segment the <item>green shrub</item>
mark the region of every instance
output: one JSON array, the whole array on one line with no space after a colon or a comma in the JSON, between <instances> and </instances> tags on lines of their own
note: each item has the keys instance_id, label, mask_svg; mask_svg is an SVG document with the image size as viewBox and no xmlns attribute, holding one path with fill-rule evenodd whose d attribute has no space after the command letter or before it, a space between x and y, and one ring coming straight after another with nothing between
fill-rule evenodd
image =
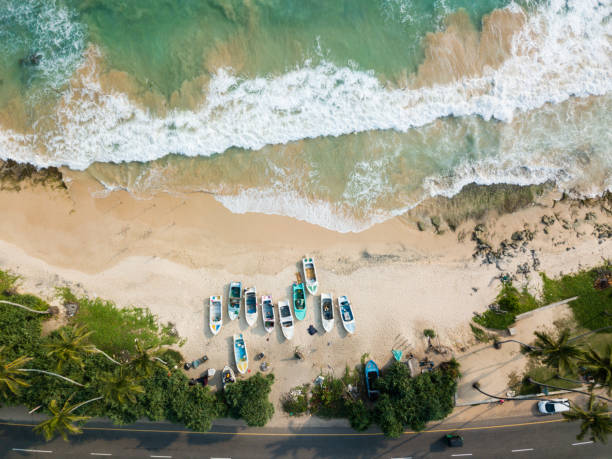
<instances>
[{"instance_id":1,"label":"green shrub","mask_svg":"<svg viewBox=\"0 0 612 459\"><path fill-rule=\"evenodd\" d=\"M491 338L487 332L481 328L474 325L474 324L470 323L470 327L476 340L480 342L485 343L489 342Z\"/></svg>"},{"instance_id":2,"label":"green shrub","mask_svg":"<svg viewBox=\"0 0 612 459\"><path fill-rule=\"evenodd\" d=\"M524 289L520 292L510 283L504 283L501 290L496 299L499 308L506 313L501 313L490 310L485 311L481 316L473 319L476 323L490 329L505 329L511 326L515 321L516 315L535 309L540 306L536 299Z\"/></svg>"},{"instance_id":3,"label":"green shrub","mask_svg":"<svg viewBox=\"0 0 612 459\"><path fill-rule=\"evenodd\" d=\"M274 375L270 374L263 376L260 372L255 375L245 380L239 380L225 388L224 393L225 402L228 406L230 416L244 419L247 425L262 427L269 421L274 413L274 406L270 403L268 398L274 379Z\"/></svg>"},{"instance_id":4,"label":"green shrub","mask_svg":"<svg viewBox=\"0 0 612 459\"><path fill-rule=\"evenodd\" d=\"M364 431L372 424L372 413L362 400L348 400L345 407L348 419L352 428L358 431Z\"/></svg>"},{"instance_id":5,"label":"green shrub","mask_svg":"<svg viewBox=\"0 0 612 459\"><path fill-rule=\"evenodd\" d=\"M20 277L11 273L10 271L6 271L0 270L0 297L4 295L10 295L12 291L16 288L18 280L20 279Z\"/></svg>"},{"instance_id":6,"label":"green shrub","mask_svg":"<svg viewBox=\"0 0 612 459\"><path fill-rule=\"evenodd\" d=\"M284 411L293 416L299 416L306 413L308 411L309 399L308 394L310 385L306 384L294 388L282 398L281 403Z\"/></svg>"},{"instance_id":7,"label":"green shrub","mask_svg":"<svg viewBox=\"0 0 612 459\"><path fill-rule=\"evenodd\" d=\"M454 406L454 396L457 385L456 379L459 373L457 362L448 363L447 367L450 371L437 370L421 374L414 378L410 378L410 371L405 364L398 362L393 362L380 379L378 385L381 395L375 407L375 418L385 435L392 437L399 436L407 425L415 430L422 430L429 421L442 419L450 413Z\"/></svg>"},{"instance_id":8,"label":"green shrub","mask_svg":"<svg viewBox=\"0 0 612 459\"><path fill-rule=\"evenodd\" d=\"M310 401L310 412L318 416L325 418L344 418L348 417L347 404L348 395L347 390L349 384L355 387L359 387L360 377L359 372L355 371L351 372L347 366L344 375L340 378L335 378L331 375L325 376L323 382L319 385L315 385L313 388Z\"/></svg>"}]
</instances>

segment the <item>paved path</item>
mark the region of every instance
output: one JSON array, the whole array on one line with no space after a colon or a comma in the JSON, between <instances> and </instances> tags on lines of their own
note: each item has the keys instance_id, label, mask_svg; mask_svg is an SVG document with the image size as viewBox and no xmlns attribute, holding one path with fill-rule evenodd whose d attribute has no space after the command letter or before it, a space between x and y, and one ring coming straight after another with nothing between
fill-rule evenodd
<instances>
[{"instance_id":1,"label":"paved path","mask_svg":"<svg viewBox=\"0 0 612 459\"><path fill-rule=\"evenodd\" d=\"M300 458L437 458L450 457L499 458L611 458L612 447L574 439L579 428L577 424L562 422L560 418L530 416L476 422L461 425L459 431L466 441L462 448L447 448L442 440L443 435L458 428L456 424L446 422L421 433L407 432L398 439L389 440L376 431L359 434L346 429L302 429L296 433L278 429L250 429L231 427L216 427L213 432L197 433L178 429L169 424L135 424L125 428L115 427L103 422L89 422L82 436L72 437L68 443L59 438L47 443L32 432L31 426L25 423L11 422L0 422L0 458L87 458L104 457L127 458Z\"/></svg>"}]
</instances>

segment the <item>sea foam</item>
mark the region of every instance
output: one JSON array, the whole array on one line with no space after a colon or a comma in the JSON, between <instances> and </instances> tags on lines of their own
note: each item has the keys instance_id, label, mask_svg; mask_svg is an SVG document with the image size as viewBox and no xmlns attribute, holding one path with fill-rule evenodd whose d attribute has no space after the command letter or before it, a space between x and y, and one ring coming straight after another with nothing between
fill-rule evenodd
<instances>
[{"instance_id":1,"label":"sea foam","mask_svg":"<svg viewBox=\"0 0 612 459\"><path fill-rule=\"evenodd\" d=\"M487 68L477 77L466 77L449 84L410 89L387 89L373 72L324 62L314 66L306 62L302 67L277 76L243 79L234 74L231 69L220 69L207 85L205 102L195 111L175 110L163 118L155 117L132 102L124 93L104 91L99 81L96 54L101 51L91 49L76 83L64 92L55 114L55 128L21 134L7 129L0 131L0 156L43 166L66 165L75 169L85 169L94 162L150 161L174 153L190 156L219 154L232 147L257 150L265 146L324 136L338 136L358 132L392 129L403 132L448 116L461 117L476 116L509 124L517 114L564 101L572 97L601 96L612 90L612 20L612 4L591 0L550 0L529 14L521 31L514 35L511 56L496 69ZM235 212L255 211L295 216L338 231L356 231L412 207L381 213L373 209L368 221L351 221L345 211L330 204L306 200L294 190L244 190L236 196L218 196L218 200ZM508 182L525 184L560 178L565 173L563 168L530 163L529 157L520 156L520 170L504 167L493 158L489 164L464 162L447 184L441 177L432 176L423 183L426 195L450 195L471 181L493 183ZM521 7L511 4L508 8L518 12ZM358 176L352 184L360 185Z\"/></svg>"},{"instance_id":2,"label":"sea foam","mask_svg":"<svg viewBox=\"0 0 612 459\"><path fill-rule=\"evenodd\" d=\"M612 48L610 41L612 22L606 19L612 12L612 6L594 0L552 1L530 16L523 30L515 36L512 55L498 70L489 69L478 78L465 78L452 84L414 89L386 89L373 73L324 62L316 66L306 66L275 77L244 80L232 74L229 69L220 70L210 81L205 102L197 111L174 111L164 118L157 118L130 102L126 95L116 92L104 93L98 81L96 67L81 73L83 81L66 92L56 114L56 128L50 131L36 131L28 137L4 130L0 136L1 155L42 166L63 165L82 170L94 162L150 161L172 153L194 156L221 153L232 147L257 150L264 146L323 136L332 136L378 129L394 129L402 131L429 123L441 117L476 115L505 122L511 121L517 111L527 111L549 103L559 103L571 97L604 94L612 89Z\"/></svg>"}]
</instances>

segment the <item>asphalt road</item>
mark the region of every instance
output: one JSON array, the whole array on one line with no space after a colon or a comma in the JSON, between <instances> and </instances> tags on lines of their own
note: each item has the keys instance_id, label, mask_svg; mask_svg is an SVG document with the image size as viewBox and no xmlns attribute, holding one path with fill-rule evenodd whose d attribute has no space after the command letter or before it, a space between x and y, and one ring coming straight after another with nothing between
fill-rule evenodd
<instances>
[{"instance_id":1,"label":"asphalt road","mask_svg":"<svg viewBox=\"0 0 612 459\"><path fill-rule=\"evenodd\" d=\"M451 423L419 433L407 433L398 439L390 440L377 433L356 434L346 430L313 429L297 434L275 429L247 429L232 427L216 427L214 432L196 433L174 429L168 424L136 424L121 429L102 423L89 423L82 436L71 437L68 443L59 438L47 443L26 424L0 422L0 458L85 458L104 457L127 458L289 458L427 458L460 457L487 458L612 458L612 446L576 441L578 424L561 422L559 418L537 418L529 417L499 420L464 426L458 430L465 440L464 447L447 448L441 438L448 432L455 430Z\"/></svg>"}]
</instances>

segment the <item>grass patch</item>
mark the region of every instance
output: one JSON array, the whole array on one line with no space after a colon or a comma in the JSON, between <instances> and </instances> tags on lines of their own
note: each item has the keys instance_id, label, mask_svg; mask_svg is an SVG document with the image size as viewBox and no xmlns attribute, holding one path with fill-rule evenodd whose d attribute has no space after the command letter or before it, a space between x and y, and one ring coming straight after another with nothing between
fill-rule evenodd
<instances>
[{"instance_id":1,"label":"grass patch","mask_svg":"<svg viewBox=\"0 0 612 459\"><path fill-rule=\"evenodd\" d=\"M474 324L470 323L470 327L476 340L479 342L485 343L490 342L491 338L487 332L481 328L474 325Z\"/></svg>"},{"instance_id":2,"label":"grass patch","mask_svg":"<svg viewBox=\"0 0 612 459\"><path fill-rule=\"evenodd\" d=\"M543 285L543 300L546 304L551 303L575 296L580 297L569 304L577 322L582 328L595 329L612 325L612 316L604 316L603 312L612 313L612 287L605 290L596 290L593 284L602 270L610 270L609 266L599 267L574 274L563 276L559 279L551 279L542 273Z\"/></svg>"},{"instance_id":3,"label":"grass patch","mask_svg":"<svg viewBox=\"0 0 612 459\"><path fill-rule=\"evenodd\" d=\"M480 316L472 319L478 324L486 328L504 330L513 324L517 315L527 312L540 307L540 303L525 289L521 291L517 290L511 283L504 283L501 290L496 299L500 311L487 310Z\"/></svg>"},{"instance_id":4,"label":"grass patch","mask_svg":"<svg viewBox=\"0 0 612 459\"><path fill-rule=\"evenodd\" d=\"M563 388L571 389L580 387L580 385L556 377L557 371L554 369L547 366L532 361L528 366L520 385L519 392L520 395L524 395L535 394L543 392L544 388L530 383L527 379L531 378L536 381ZM574 379L578 380L578 375L567 375L566 379Z\"/></svg>"},{"instance_id":5,"label":"grass patch","mask_svg":"<svg viewBox=\"0 0 612 459\"><path fill-rule=\"evenodd\" d=\"M176 344L183 345L184 341L176 333L172 324L159 324L156 316L147 309L134 307L119 308L112 302L96 298L92 299L85 297L75 299L79 305L79 311L74 319L77 324L84 325L93 332L91 340L97 347L109 353L114 354L124 351L132 353L136 351L136 341L140 342L145 348L156 348L163 346ZM59 291L65 301L74 301L74 296L69 290L63 291Z\"/></svg>"}]
</instances>

